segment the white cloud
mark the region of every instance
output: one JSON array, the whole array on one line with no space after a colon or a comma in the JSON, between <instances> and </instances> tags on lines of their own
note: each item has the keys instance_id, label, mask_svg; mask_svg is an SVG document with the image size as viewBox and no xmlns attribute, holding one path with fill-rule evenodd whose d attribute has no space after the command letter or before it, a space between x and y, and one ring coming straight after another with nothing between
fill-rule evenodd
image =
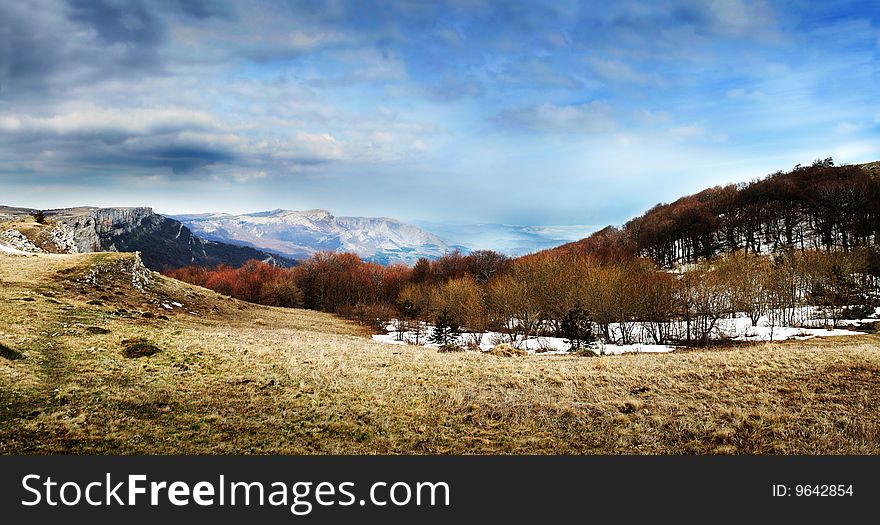
<instances>
[{"instance_id":1,"label":"white cloud","mask_svg":"<svg viewBox=\"0 0 880 525\"><path fill-rule=\"evenodd\" d=\"M190 128L209 129L222 127L219 121L208 113L196 110L179 107L149 108L106 108L91 104L68 104L57 111L45 116L37 116L25 114L0 116L0 131L24 133L28 132L60 135L75 134L91 134L107 132L116 132L128 135L142 135Z\"/></svg>"},{"instance_id":2,"label":"white cloud","mask_svg":"<svg viewBox=\"0 0 880 525\"><path fill-rule=\"evenodd\" d=\"M762 101L768 98L766 94L759 90L748 90L741 88L727 90L726 94L727 98L734 99L738 99L756 101Z\"/></svg>"},{"instance_id":3,"label":"white cloud","mask_svg":"<svg viewBox=\"0 0 880 525\"><path fill-rule=\"evenodd\" d=\"M841 122L835 126L834 131L839 134L850 134L859 131L862 127L859 125L847 122Z\"/></svg>"},{"instance_id":4,"label":"white cloud","mask_svg":"<svg viewBox=\"0 0 880 525\"><path fill-rule=\"evenodd\" d=\"M592 69L598 76L607 81L628 84L634 84L642 86L660 86L664 84L664 80L660 77L656 75L643 72L638 70L626 63L614 60L599 58L589 58L588 62Z\"/></svg>"},{"instance_id":5,"label":"white cloud","mask_svg":"<svg viewBox=\"0 0 880 525\"><path fill-rule=\"evenodd\" d=\"M597 100L588 103L562 106L550 104L540 104L521 108L505 110L498 114L495 119L499 123L535 132L578 133L594 133L611 131L617 126L612 114L612 107L606 102Z\"/></svg>"},{"instance_id":6,"label":"white cloud","mask_svg":"<svg viewBox=\"0 0 880 525\"><path fill-rule=\"evenodd\" d=\"M880 158L880 148L875 141L859 141L838 144L832 148L830 154L838 164L874 161Z\"/></svg>"},{"instance_id":7,"label":"white cloud","mask_svg":"<svg viewBox=\"0 0 880 525\"><path fill-rule=\"evenodd\" d=\"M753 37L761 37L766 38L775 36L776 17L772 9L765 1L759 0L754 1L742 0L714 0L702 2L702 6L712 17L715 26L722 34L735 35L747 35Z\"/></svg>"},{"instance_id":8,"label":"white cloud","mask_svg":"<svg viewBox=\"0 0 880 525\"><path fill-rule=\"evenodd\" d=\"M662 111L638 110L633 113L633 118L638 122L647 125L655 125L667 123L671 120L670 114L666 112Z\"/></svg>"},{"instance_id":9,"label":"white cloud","mask_svg":"<svg viewBox=\"0 0 880 525\"><path fill-rule=\"evenodd\" d=\"M707 133L705 128L699 125L687 125L683 126L671 127L668 131L672 137L682 139L691 139L703 137Z\"/></svg>"},{"instance_id":10,"label":"white cloud","mask_svg":"<svg viewBox=\"0 0 880 525\"><path fill-rule=\"evenodd\" d=\"M243 170L235 172L232 176L235 181L240 183L244 183L260 179L264 179L268 177L268 173L264 170L252 171Z\"/></svg>"}]
</instances>

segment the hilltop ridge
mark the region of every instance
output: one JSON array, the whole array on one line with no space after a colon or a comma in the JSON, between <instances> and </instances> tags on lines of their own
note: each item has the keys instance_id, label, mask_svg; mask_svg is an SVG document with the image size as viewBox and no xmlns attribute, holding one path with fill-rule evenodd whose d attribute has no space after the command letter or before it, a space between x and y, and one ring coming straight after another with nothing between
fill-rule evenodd
<instances>
[{"instance_id":1,"label":"hilltop ridge","mask_svg":"<svg viewBox=\"0 0 880 525\"><path fill-rule=\"evenodd\" d=\"M856 165L836 166L830 158L784 172L780 171L751 182L712 187L669 203L660 203L620 227L608 226L583 239L557 247L552 250L592 253L604 259L623 259L636 256L648 257L664 267L697 262L724 253L741 250L753 253L773 253L791 249L799 250L816 249L826 250L876 246L880 229L880 161Z\"/></svg>"}]
</instances>

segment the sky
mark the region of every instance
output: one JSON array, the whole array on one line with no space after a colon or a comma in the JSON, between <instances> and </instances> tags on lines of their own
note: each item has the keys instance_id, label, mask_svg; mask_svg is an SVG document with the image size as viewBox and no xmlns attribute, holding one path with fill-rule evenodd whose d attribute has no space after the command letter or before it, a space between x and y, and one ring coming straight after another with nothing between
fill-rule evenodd
<instances>
[{"instance_id":1,"label":"sky","mask_svg":"<svg viewBox=\"0 0 880 525\"><path fill-rule=\"evenodd\" d=\"M327 209L338 215L361 215L457 224L574 225L620 224L653 206L714 185L749 180L828 156L842 164L880 160L880 3L873 1L746 1L667 0L606 2L572 1L406 1L0 0L0 204L42 208L77 206L150 206L163 213L246 212L275 209Z\"/></svg>"}]
</instances>

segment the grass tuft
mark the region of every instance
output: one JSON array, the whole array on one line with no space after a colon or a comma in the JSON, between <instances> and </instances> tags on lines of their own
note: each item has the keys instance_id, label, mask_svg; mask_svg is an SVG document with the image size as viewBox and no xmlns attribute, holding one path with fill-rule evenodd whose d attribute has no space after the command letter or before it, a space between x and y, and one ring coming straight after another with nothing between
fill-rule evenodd
<instances>
[{"instance_id":1,"label":"grass tuft","mask_svg":"<svg viewBox=\"0 0 880 525\"><path fill-rule=\"evenodd\" d=\"M438 353L449 353L464 352L465 348L461 347L460 345L454 344L444 344L438 348Z\"/></svg>"},{"instance_id":2,"label":"grass tuft","mask_svg":"<svg viewBox=\"0 0 880 525\"><path fill-rule=\"evenodd\" d=\"M159 347L145 338L139 337L137 338L127 339L122 341L123 351L124 356L130 358L138 358L151 356L161 351Z\"/></svg>"},{"instance_id":3,"label":"grass tuft","mask_svg":"<svg viewBox=\"0 0 880 525\"><path fill-rule=\"evenodd\" d=\"M494 356L507 357L524 357L529 354L524 350L516 348L506 343L501 344L497 345L488 351L487 353Z\"/></svg>"}]
</instances>

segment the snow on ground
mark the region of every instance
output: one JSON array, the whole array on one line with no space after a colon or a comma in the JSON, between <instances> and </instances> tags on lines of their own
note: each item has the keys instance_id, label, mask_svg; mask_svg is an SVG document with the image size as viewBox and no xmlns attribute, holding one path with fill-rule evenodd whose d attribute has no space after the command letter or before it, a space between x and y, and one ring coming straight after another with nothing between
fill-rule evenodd
<instances>
[{"instance_id":1,"label":"snow on ground","mask_svg":"<svg viewBox=\"0 0 880 525\"><path fill-rule=\"evenodd\" d=\"M822 317L819 310L813 307L805 307L798 314L798 318L803 319L802 326L772 326L766 316L759 319L757 325L753 327L750 318L741 315L733 318L719 320L712 334L713 338L740 341L781 341L791 339L803 340L819 337L860 335L865 332L839 328L830 329L824 326L826 322ZM427 342L433 327L423 323L418 331L409 331L398 334L395 323L391 323L386 328L387 333L372 336L373 340L384 343L401 345L414 344L430 348L439 348L437 344ZM569 346L562 337L531 337L526 341L517 340L514 345L534 355L557 355L569 353ZM661 353L674 351L676 346L644 343L616 344L597 342L592 344L592 348L598 353L611 355L646 352ZM497 344L511 342L506 335L496 332L488 332L480 334L463 333L458 342L464 346L479 340L479 348L483 351L489 350ZM627 328L630 341L651 341L650 336L639 323ZM874 318L838 321L837 326L857 327L866 323L877 322L880 315L880 308L876 308ZM612 325L610 330L612 338L621 341L622 326Z\"/></svg>"},{"instance_id":2,"label":"snow on ground","mask_svg":"<svg viewBox=\"0 0 880 525\"><path fill-rule=\"evenodd\" d=\"M779 341L791 339L804 340L817 337L860 335L862 332L837 328L833 329L822 327L800 327L782 326L770 327L766 317L760 319L757 326L752 326L749 317L738 317L733 319L724 319L719 321L719 333L738 341ZM850 321L846 323L841 322L837 324L847 326L860 326L863 322ZM876 320L867 319L866 322L871 322ZM812 321L819 321L817 318ZM821 324L815 322L811 324Z\"/></svg>"},{"instance_id":3,"label":"snow on ground","mask_svg":"<svg viewBox=\"0 0 880 525\"><path fill-rule=\"evenodd\" d=\"M570 345L562 338L541 336L539 337L531 337L525 342L517 341L517 347L521 348L534 355L559 355L569 353ZM646 344L641 343L622 345L594 343L592 347L597 352L602 354L617 355L625 353L645 352L662 353L673 351L675 347L668 345ZM406 345L417 340L421 343L418 347L437 348L441 345L428 342L426 334L430 327L426 327L425 331L416 338L415 332L406 332L399 338L393 323L386 328L389 333L372 335L373 340L389 344ZM509 339L503 334L496 332L485 332L480 339L479 348L483 351L488 351L498 344L505 342L509 343ZM460 343L464 345L474 340L474 334L465 333L460 336Z\"/></svg>"},{"instance_id":4,"label":"snow on ground","mask_svg":"<svg viewBox=\"0 0 880 525\"><path fill-rule=\"evenodd\" d=\"M15 255L32 255L32 253L26 252L0 243L0 252Z\"/></svg>"}]
</instances>

